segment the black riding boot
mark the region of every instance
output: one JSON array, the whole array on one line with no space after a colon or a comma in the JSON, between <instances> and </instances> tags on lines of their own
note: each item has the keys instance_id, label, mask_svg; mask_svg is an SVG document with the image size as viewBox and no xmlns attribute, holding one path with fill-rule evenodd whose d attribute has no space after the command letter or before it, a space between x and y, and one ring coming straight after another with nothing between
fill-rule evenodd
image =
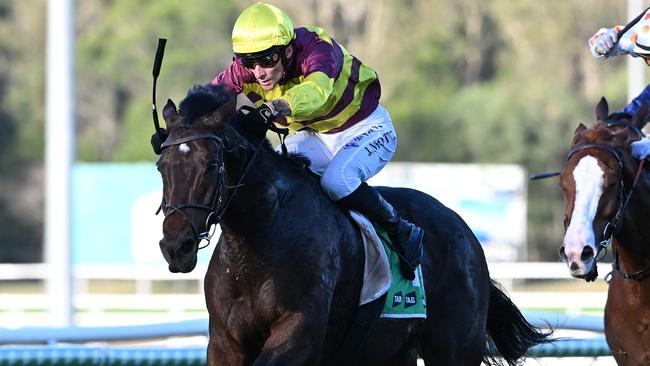
<instances>
[{"instance_id":1,"label":"black riding boot","mask_svg":"<svg viewBox=\"0 0 650 366\"><path fill-rule=\"evenodd\" d=\"M394 207L383 198L376 189L363 182L360 187L350 194L338 201L345 208L356 211L365 216L378 225L385 229L393 244L400 260L400 269L405 278L412 280L415 278L415 270L420 263L423 252L423 246L422 241L424 232L421 228L401 218Z\"/></svg>"}]
</instances>

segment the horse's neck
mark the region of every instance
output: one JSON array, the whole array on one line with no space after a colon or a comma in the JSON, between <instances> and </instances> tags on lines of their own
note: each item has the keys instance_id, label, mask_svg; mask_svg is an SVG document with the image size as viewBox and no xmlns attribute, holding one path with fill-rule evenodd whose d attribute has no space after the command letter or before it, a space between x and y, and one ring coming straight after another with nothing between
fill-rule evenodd
<instances>
[{"instance_id":1,"label":"horse's neck","mask_svg":"<svg viewBox=\"0 0 650 366\"><path fill-rule=\"evenodd\" d=\"M227 197L230 201L224 216L224 224L235 228L242 226L253 229L267 221L272 220L277 213L277 197L290 188L285 186L278 172L271 169L265 164L269 157L265 156L266 152L258 151L253 158L255 160L249 163L250 157L242 162L237 162L232 169L226 161L227 180L226 185L237 188L230 188L231 197Z\"/></svg>"},{"instance_id":2,"label":"horse's neck","mask_svg":"<svg viewBox=\"0 0 650 366\"><path fill-rule=\"evenodd\" d=\"M322 195L320 187L315 181L304 172L299 171L297 167L293 167L288 163L264 148L256 153L250 167L246 168L250 158L246 159L243 163L239 162L239 166L228 170L230 177L227 184L236 185L241 177L241 173L246 169L245 175L234 195L225 213L223 223L234 231L243 235L257 234L264 235L270 231L287 230L284 226L288 220L296 221L294 216L297 206L306 206L318 199L317 195Z\"/></svg>"},{"instance_id":3,"label":"horse's neck","mask_svg":"<svg viewBox=\"0 0 650 366\"><path fill-rule=\"evenodd\" d=\"M296 261L300 261L302 265L318 259L308 255L312 247L317 246L320 251L335 243L331 233L311 234L315 230L323 230L320 226L325 216L329 217L340 224L333 226L341 228L341 236L350 234L342 224L347 219L324 194L317 181L288 162L261 150L225 212L221 225L223 235L219 245L219 255L221 263L234 272L228 277L238 281L244 278L253 287L260 285L273 273L277 273L277 267L288 268L297 266Z\"/></svg>"},{"instance_id":4,"label":"horse's neck","mask_svg":"<svg viewBox=\"0 0 650 366\"><path fill-rule=\"evenodd\" d=\"M625 210L621 224L621 229L618 236L620 244L627 251L639 260L650 264L650 174L643 173L631 194L630 200L628 206ZM628 188L632 186L633 178L626 182Z\"/></svg>"}]
</instances>

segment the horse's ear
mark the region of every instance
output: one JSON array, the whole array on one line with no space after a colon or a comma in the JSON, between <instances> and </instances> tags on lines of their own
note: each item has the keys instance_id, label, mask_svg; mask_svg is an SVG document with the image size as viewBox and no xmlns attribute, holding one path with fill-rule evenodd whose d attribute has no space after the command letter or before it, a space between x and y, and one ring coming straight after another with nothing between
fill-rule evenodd
<instances>
[{"instance_id":1,"label":"horse's ear","mask_svg":"<svg viewBox=\"0 0 650 366\"><path fill-rule=\"evenodd\" d=\"M163 109L163 114L162 112L163 117L166 122L168 127L174 124L177 118L178 118L178 114L177 109L174 103L170 98L167 102Z\"/></svg>"},{"instance_id":2,"label":"horse's ear","mask_svg":"<svg viewBox=\"0 0 650 366\"><path fill-rule=\"evenodd\" d=\"M596 114L597 120L602 121L606 121L609 114L608 102L607 101L605 97L603 96L599 102L596 108Z\"/></svg>"},{"instance_id":3,"label":"horse's ear","mask_svg":"<svg viewBox=\"0 0 650 366\"><path fill-rule=\"evenodd\" d=\"M644 127L647 121L648 113L648 106L646 102L644 101L639 108L635 114L632 118L632 124L640 130Z\"/></svg>"},{"instance_id":4,"label":"horse's ear","mask_svg":"<svg viewBox=\"0 0 650 366\"><path fill-rule=\"evenodd\" d=\"M581 122L574 132L574 134L577 134L582 131L587 129L587 127L582 123Z\"/></svg>"}]
</instances>

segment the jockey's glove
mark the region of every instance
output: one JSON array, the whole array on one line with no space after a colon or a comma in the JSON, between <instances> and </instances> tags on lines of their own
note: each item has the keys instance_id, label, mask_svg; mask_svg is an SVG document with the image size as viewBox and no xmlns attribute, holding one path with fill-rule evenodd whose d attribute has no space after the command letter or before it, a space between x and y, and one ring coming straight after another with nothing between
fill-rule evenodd
<instances>
[{"instance_id":1,"label":"jockey's glove","mask_svg":"<svg viewBox=\"0 0 650 366\"><path fill-rule=\"evenodd\" d=\"M168 135L165 129L161 128L159 128L157 132L152 135L150 140L153 150L156 155L160 155L162 151L161 144L167 139Z\"/></svg>"},{"instance_id":2,"label":"jockey's glove","mask_svg":"<svg viewBox=\"0 0 650 366\"><path fill-rule=\"evenodd\" d=\"M608 29L601 29L589 39L590 52L594 57L601 58L609 53L615 45L618 39L618 35L614 28L610 28Z\"/></svg>"},{"instance_id":3,"label":"jockey's glove","mask_svg":"<svg viewBox=\"0 0 650 366\"><path fill-rule=\"evenodd\" d=\"M242 106L236 113L231 122L236 128L245 133L248 137L253 139L254 141L258 141L265 137L268 129L272 126L274 118L273 112L269 106L263 103L260 107L254 108L247 106Z\"/></svg>"},{"instance_id":4,"label":"jockey's glove","mask_svg":"<svg viewBox=\"0 0 650 366\"><path fill-rule=\"evenodd\" d=\"M275 116L290 116L291 114L291 109L289 105L285 100L281 99L276 99L270 102L266 102L265 105L268 105L271 109L274 117Z\"/></svg>"},{"instance_id":5,"label":"jockey's glove","mask_svg":"<svg viewBox=\"0 0 650 366\"><path fill-rule=\"evenodd\" d=\"M646 159L650 154L650 139L647 137L645 137L640 140L632 142L631 147L632 151L632 155L637 159L642 160Z\"/></svg>"}]
</instances>

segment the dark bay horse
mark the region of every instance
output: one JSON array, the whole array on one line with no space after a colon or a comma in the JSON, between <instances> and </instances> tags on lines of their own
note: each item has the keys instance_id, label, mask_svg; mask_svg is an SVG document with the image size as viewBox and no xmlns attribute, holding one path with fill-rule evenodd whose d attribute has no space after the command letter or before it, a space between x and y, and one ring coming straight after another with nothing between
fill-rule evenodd
<instances>
[{"instance_id":1,"label":"dark bay horse","mask_svg":"<svg viewBox=\"0 0 650 366\"><path fill-rule=\"evenodd\" d=\"M614 255L614 268L611 274L605 311L605 334L610 350L619 365L650 365L650 261L650 179L642 163L632 158L630 144L644 135L639 130L644 126L647 109L644 104L635 116L631 117L615 113L609 116L607 102L603 97L596 108L597 121L590 129L582 124L576 129L567 163L560 176L560 185L564 193L564 223L566 231L560 253L563 260L567 263L572 276L590 281L595 279L597 261L610 242Z\"/></svg>"},{"instance_id":2,"label":"dark bay horse","mask_svg":"<svg viewBox=\"0 0 650 366\"><path fill-rule=\"evenodd\" d=\"M210 318L208 356L208 365L332 365L332 358L342 346L358 310L364 263L363 243L359 231L344 212L324 194L317 180L295 158L279 155L255 126L241 119L241 112L234 112L234 100L218 86L195 86L178 108L169 100L163 111L169 135L157 164L163 180L164 237L159 244L171 272L189 272L195 267L200 239L205 238L210 224L220 222L222 234L212 256L205 279L205 295ZM417 355L422 356L426 365L446 365L517 364L530 346L548 341L548 335L530 325L503 291L490 279L482 248L470 229L458 215L430 196L415 190L383 187L380 191L400 212L425 230L425 254L422 265L427 300L427 319L380 319L347 363L357 365L416 365Z\"/></svg>"}]
</instances>

